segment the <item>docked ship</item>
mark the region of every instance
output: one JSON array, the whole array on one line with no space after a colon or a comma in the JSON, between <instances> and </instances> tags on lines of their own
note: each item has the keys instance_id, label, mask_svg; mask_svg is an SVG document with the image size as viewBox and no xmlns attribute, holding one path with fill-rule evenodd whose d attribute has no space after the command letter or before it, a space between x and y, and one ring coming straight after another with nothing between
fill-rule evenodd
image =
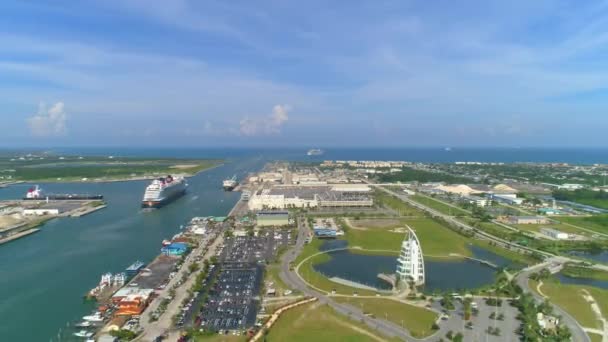
<instances>
[{"instance_id":1,"label":"docked ship","mask_svg":"<svg viewBox=\"0 0 608 342\"><path fill-rule=\"evenodd\" d=\"M25 200L86 200L102 200L104 195L78 194L48 194L44 193L42 189L37 185L28 189L25 197L22 198Z\"/></svg>"},{"instance_id":2,"label":"docked ship","mask_svg":"<svg viewBox=\"0 0 608 342\"><path fill-rule=\"evenodd\" d=\"M231 191L235 189L238 185L238 183L236 179L236 175L235 174L232 178L224 180L223 183L223 189L226 191Z\"/></svg>"},{"instance_id":3,"label":"docked ship","mask_svg":"<svg viewBox=\"0 0 608 342\"><path fill-rule=\"evenodd\" d=\"M150 185L147 186L142 202L142 208L158 208L185 194L188 185L183 177L174 177L168 174L168 176L159 178L152 181Z\"/></svg>"},{"instance_id":4,"label":"docked ship","mask_svg":"<svg viewBox=\"0 0 608 342\"><path fill-rule=\"evenodd\" d=\"M319 149L309 149L307 153L308 156L314 156L321 155L325 152L323 150Z\"/></svg>"}]
</instances>

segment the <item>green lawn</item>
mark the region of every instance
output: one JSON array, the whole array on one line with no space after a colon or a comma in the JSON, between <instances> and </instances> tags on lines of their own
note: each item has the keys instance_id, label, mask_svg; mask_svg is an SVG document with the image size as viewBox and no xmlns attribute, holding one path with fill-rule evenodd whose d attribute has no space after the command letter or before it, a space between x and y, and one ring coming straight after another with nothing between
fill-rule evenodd
<instances>
[{"instance_id":1,"label":"green lawn","mask_svg":"<svg viewBox=\"0 0 608 342\"><path fill-rule=\"evenodd\" d=\"M590 235L590 233L572 226L567 225L562 223L551 223L547 224L516 224L512 226L521 230L536 232L540 232L540 228L544 227L556 229L563 232L582 235Z\"/></svg>"},{"instance_id":2,"label":"green lawn","mask_svg":"<svg viewBox=\"0 0 608 342\"><path fill-rule=\"evenodd\" d=\"M380 298L376 299L362 298L357 298L337 297L336 300L341 302L350 304L355 307L361 308L365 312L373 315L378 318L386 319L400 326L403 324L410 332L415 337L419 338L429 336L434 332L431 328L434 322L437 320L438 316L435 312L419 307L398 302L393 300Z\"/></svg>"},{"instance_id":3,"label":"green lawn","mask_svg":"<svg viewBox=\"0 0 608 342\"><path fill-rule=\"evenodd\" d=\"M341 341L354 342L383 341L392 340L379 335L363 324L336 313L333 309L326 305L322 305L318 303L313 303L300 306L285 312L277 321L270 330L265 340L269 342L281 342L285 341L296 342L307 342L311 341L320 342L328 342Z\"/></svg>"},{"instance_id":4,"label":"green lawn","mask_svg":"<svg viewBox=\"0 0 608 342\"><path fill-rule=\"evenodd\" d=\"M591 340L591 342L602 342L602 335L591 333L587 333Z\"/></svg>"},{"instance_id":5,"label":"green lawn","mask_svg":"<svg viewBox=\"0 0 608 342\"><path fill-rule=\"evenodd\" d=\"M456 253L470 256L470 252L466 246L467 242L466 238L441 225L433 220L428 218L413 218L411 219L403 219L400 227L410 226L416 233L422 246L423 252L426 255L446 256L451 253ZM405 237L405 233L397 233L392 231L392 229L384 229L377 228L373 229L365 230L350 229L346 232L345 237L350 247L358 246L365 249L380 250L388 250L399 252L402 242Z\"/></svg>"},{"instance_id":6,"label":"green lawn","mask_svg":"<svg viewBox=\"0 0 608 342\"><path fill-rule=\"evenodd\" d=\"M401 200L391 195L380 190L375 193L374 199L375 203L388 207L398 212L400 216L424 216L424 213L412 207Z\"/></svg>"},{"instance_id":7,"label":"green lawn","mask_svg":"<svg viewBox=\"0 0 608 342\"><path fill-rule=\"evenodd\" d=\"M520 253L510 250L492 245L488 241L482 240L474 240L471 242L475 245L490 251L498 255L515 262L524 265L532 265L538 263L539 261L528 255Z\"/></svg>"},{"instance_id":8,"label":"green lawn","mask_svg":"<svg viewBox=\"0 0 608 342\"><path fill-rule=\"evenodd\" d=\"M244 342L248 340L245 336L222 335L216 334L207 334L209 335L204 335L194 336L194 341L199 342Z\"/></svg>"},{"instance_id":9,"label":"green lawn","mask_svg":"<svg viewBox=\"0 0 608 342\"><path fill-rule=\"evenodd\" d=\"M608 220L606 215L597 215L599 216L575 217L561 217L557 220L567 223L601 233L608 234Z\"/></svg>"},{"instance_id":10,"label":"green lawn","mask_svg":"<svg viewBox=\"0 0 608 342\"><path fill-rule=\"evenodd\" d=\"M436 210L444 214L454 216L469 216L471 213L461 208L454 207L447 204L442 201L437 200L430 197L419 195L414 195L409 197L419 203Z\"/></svg>"},{"instance_id":11,"label":"green lawn","mask_svg":"<svg viewBox=\"0 0 608 342\"><path fill-rule=\"evenodd\" d=\"M461 254L467 256L472 255L467 245L470 240L459 234L429 218L421 218L419 219L412 219L404 220L404 223L411 227L415 232L421 244L424 255L446 256L452 253Z\"/></svg>"},{"instance_id":12,"label":"green lawn","mask_svg":"<svg viewBox=\"0 0 608 342\"><path fill-rule=\"evenodd\" d=\"M543 294L549 297L550 301L559 306L575 318L582 326L592 328L601 328L601 324L596 319L590 305L586 302L581 293L581 289L587 289L597 301L602 311L606 312L606 305L608 305L608 291L585 286L571 285L566 285L551 281L544 282L540 289ZM530 286L535 292L538 283L530 279ZM595 290L603 292L596 294Z\"/></svg>"}]
</instances>

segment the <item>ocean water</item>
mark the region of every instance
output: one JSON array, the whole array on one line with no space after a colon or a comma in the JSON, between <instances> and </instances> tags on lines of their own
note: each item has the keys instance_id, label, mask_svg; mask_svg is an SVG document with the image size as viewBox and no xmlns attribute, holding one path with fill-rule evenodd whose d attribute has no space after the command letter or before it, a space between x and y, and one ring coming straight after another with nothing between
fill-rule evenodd
<instances>
[{"instance_id":1,"label":"ocean water","mask_svg":"<svg viewBox=\"0 0 608 342\"><path fill-rule=\"evenodd\" d=\"M307 148L174 148L55 148L50 150L68 154L131 156L157 156L215 158L230 159L259 158L285 160L313 161L328 160L401 160L417 162L444 162L467 161L496 162L560 162L578 164L608 163L608 148L485 148L453 148L449 151L442 147L372 148L359 148L329 147L325 148L321 147L325 153L319 156L306 156Z\"/></svg>"}]
</instances>

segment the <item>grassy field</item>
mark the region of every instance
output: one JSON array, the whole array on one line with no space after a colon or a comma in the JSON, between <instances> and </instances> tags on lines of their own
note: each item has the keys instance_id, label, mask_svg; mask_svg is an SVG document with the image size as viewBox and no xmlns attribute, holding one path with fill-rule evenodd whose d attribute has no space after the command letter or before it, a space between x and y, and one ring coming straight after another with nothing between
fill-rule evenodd
<instances>
[{"instance_id":1,"label":"grassy field","mask_svg":"<svg viewBox=\"0 0 608 342\"><path fill-rule=\"evenodd\" d=\"M598 322L590 306L585 300L582 295L581 290L586 288L595 299L603 312L608 312L608 291L586 286L570 285L566 285L551 281L544 282L540 289L545 296L549 297L550 301L556 304L573 316L582 326L592 328L601 328L601 323ZM530 287L536 291L537 285L536 281L530 280Z\"/></svg>"},{"instance_id":2,"label":"grassy field","mask_svg":"<svg viewBox=\"0 0 608 342\"><path fill-rule=\"evenodd\" d=\"M409 330L412 336L419 338L429 336L434 332L431 328L438 316L435 312L419 307L398 302L393 300L380 298L377 299L337 297L336 300L341 302L350 304L355 307L361 308L365 312L373 315L379 318L387 319L392 322L400 326L402 325Z\"/></svg>"},{"instance_id":3,"label":"grassy field","mask_svg":"<svg viewBox=\"0 0 608 342\"><path fill-rule=\"evenodd\" d=\"M602 342L602 336L598 334L590 333L588 333L589 338L590 336L591 342Z\"/></svg>"},{"instance_id":4,"label":"grassy field","mask_svg":"<svg viewBox=\"0 0 608 342\"><path fill-rule=\"evenodd\" d=\"M469 216L471 213L461 208L453 207L440 201L425 196L419 195L414 195L409 197L419 203L436 210L444 214L454 216Z\"/></svg>"},{"instance_id":5,"label":"grassy field","mask_svg":"<svg viewBox=\"0 0 608 342\"><path fill-rule=\"evenodd\" d=\"M584 228L601 233L608 234L608 215L597 215L599 216L577 217L560 217L559 220L560 221Z\"/></svg>"},{"instance_id":6,"label":"grassy field","mask_svg":"<svg viewBox=\"0 0 608 342\"><path fill-rule=\"evenodd\" d=\"M270 330L265 340L268 342L280 342L284 341L297 342L307 342L311 341L322 342L347 341L347 342L390 341L396 341L396 339L390 339L378 335L363 324L347 318L334 312L329 306L317 303L313 303L297 307L284 313Z\"/></svg>"},{"instance_id":7,"label":"grassy field","mask_svg":"<svg viewBox=\"0 0 608 342\"><path fill-rule=\"evenodd\" d=\"M441 225L429 218L413 218L411 219L402 219L400 227L410 226L416 233L421 243L424 254L443 256L453 253L466 255L470 255L470 252L466 246L467 242L466 238ZM402 242L405 237L405 233L400 233L394 232L392 227L388 229L376 228L367 230L349 229L345 235L346 240L348 241L349 247L353 247L357 246L366 249L399 251Z\"/></svg>"},{"instance_id":8,"label":"grassy field","mask_svg":"<svg viewBox=\"0 0 608 342\"><path fill-rule=\"evenodd\" d=\"M453 253L469 256L471 253L467 246L469 239L459 234L429 218L423 218L421 219L412 219L404 220L404 223L408 225L415 231L422 246L423 252L426 255L444 256Z\"/></svg>"},{"instance_id":9,"label":"grassy field","mask_svg":"<svg viewBox=\"0 0 608 342\"><path fill-rule=\"evenodd\" d=\"M374 199L375 203L388 207L398 212L400 216L424 216L424 213L406 204L406 203L399 199L382 191L377 191L374 195Z\"/></svg>"},{"instance_id":10,"label":"grassy field","mask_svg":"<svg viewBox=\"0 0 608 342\"><path fill-rule=\"evenodd\" d=\"M393 228L402 227L403 225L399 219L391 218L382 218L371 219L369 218L361 219L357 220L352 218L348 220L349 224L352 228L367 229L373 229L378 228L389 229Z\"/></svg>"},{"instance_id":11,"label":"grassy field","mask_svg":"<svg viewBox=\"0 0 608 342\"><path fill-rule=\"evenodd\" d=\"M120 180L134 178L152 177L170 174L178 174L193 175L201 171L219 164L222 161L216 160L190 159L154 158L149 159L139 158L80 157L76 156L46 156L36 159L0 158L0 171L4 171L3 175L10 175L13 181L61 181L61 182L86 180L90 181L111 180Z\"/></svg>"},{"instance_id":12,"label":"grassy field","mask_svg":"<svg viewBox=\"0 0 608 342\"><path fill-rule=\"evenodd\" d=\"M582 235L590 235L590 233L580 229L561 223L551 223L547 224L515 224L511 226L521 230L536 232L540 232L540 228L544 227L551 228L559 230L563 232Z\"/></svg>"}]
</instances>

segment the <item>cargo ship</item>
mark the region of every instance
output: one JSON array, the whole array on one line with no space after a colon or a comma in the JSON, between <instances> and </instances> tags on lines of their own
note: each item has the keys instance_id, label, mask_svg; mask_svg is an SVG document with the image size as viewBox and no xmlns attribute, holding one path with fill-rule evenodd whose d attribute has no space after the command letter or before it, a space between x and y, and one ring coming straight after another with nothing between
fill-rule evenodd
<instances>
[{"instance_id":1,"label":"cargo ship","mask_svg":"<svg viewBox=\"0 0 608 342\"><path fill-rule=\"evenodd\" d=\"M236 180L236 176L235 174L232 178L224 180L223 183L223 189L226 191L231 191L235 189L238 185L238 183Z\"/></svg>"},{"instance_id":2,"label":"cargo ship","mask_svg":"<svg viewBox=\"0 0 608 342\"><path fill-rule=\"evenodd\" d=\"M184 195L188 185L183 177L174 177L168 174L168 176L159 178L152 181L150 185L148 185L143 196L142 205L143 208L158 208Z\"/></svg>"},{"instance_id":3,"label":"cargo ship","mask_svg":"<svg viewBox=\"0 0 608 342\"><path fill-rule=\"evenodd\" d=\"M37 185L27 190L26 197L23 197L23 200L85 200L103 200L103 195L77 194L48 194L44 193L42 189Z\"/></svg>"}]
</instances>

